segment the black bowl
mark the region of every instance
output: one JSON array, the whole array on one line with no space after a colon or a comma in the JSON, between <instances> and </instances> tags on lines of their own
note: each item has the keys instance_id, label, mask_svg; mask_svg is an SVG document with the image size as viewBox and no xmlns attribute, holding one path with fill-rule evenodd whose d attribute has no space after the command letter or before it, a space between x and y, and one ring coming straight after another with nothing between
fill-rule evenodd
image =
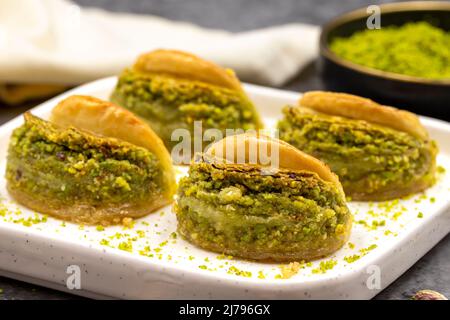
<instances>
[{"instance_id":1,"label":"black bowl","mask_svg":"<svg viewBox=\"0 0 450 320\"><path fill-rule=\"evenodd\" d=\"M320 39L320 54L319 65L327 90L347 92L370 98L381 103L412 111L416 113L443 119L450 120L450 79L434 80L409 76L377 70L356 64L339 57L329 49L330 42L336 37L350 37L354 32L366 29L366 21L369 15L365 7L345 14L336 18L327 24L323 26ZM417 1L413 2L403 2L380 5L381 13L381 27L392 25L402 25L408 22L421 21L427 21L440 28L449 31L450 27L450 2Z\"/></svg>"}]
</instances>

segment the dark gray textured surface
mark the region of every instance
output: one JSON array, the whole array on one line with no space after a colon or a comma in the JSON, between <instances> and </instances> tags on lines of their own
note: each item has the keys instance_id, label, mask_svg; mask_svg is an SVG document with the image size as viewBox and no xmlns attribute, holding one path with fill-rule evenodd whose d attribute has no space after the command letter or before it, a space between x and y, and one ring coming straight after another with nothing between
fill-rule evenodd
<instances>
[{"instance_id":1,"label":"dark gray textured surface","mask_svg":"<svg viewBox=\"0 0 450 320\"><path fill-rule=\"evenodd\" d=\"M117 0L75 0L79 4L106 8L113 11L123 11L158 15L173 19L194 22L205 27L226 29L232 31L239 31L265 27L273 25L295 22L303 22L321 24L336 15L352 9L371 4L375 4L390 1L344 0L228 0L136 0L131 1ZM375 298L380 299L407 299L415 292L421 289L435 289L450 298L450 236L447 236L434 248L403 275ZM77 297L55 291L0 277L0 299L72 299ZM295 79L285 86L285 88L300 91L324 88L313 64L307 68ZM0 109L0 123L4 122L26 109L26 107L7 109L3 105Z\"/></svg>"}]
</instances>

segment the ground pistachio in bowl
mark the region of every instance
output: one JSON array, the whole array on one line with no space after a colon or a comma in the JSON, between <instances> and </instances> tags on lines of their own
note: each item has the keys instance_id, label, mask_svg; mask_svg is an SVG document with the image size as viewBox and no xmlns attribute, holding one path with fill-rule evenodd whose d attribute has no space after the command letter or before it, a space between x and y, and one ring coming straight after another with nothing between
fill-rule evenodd
<instances>
[{"instance_id":1,"label":"ground pistachio in bowl","mask_svg":"<svg viewBox=\"0 0 450 320\"><path fill-rule=\"evenodd\" d=\"M380 29L368 29L356 32L349 37L338 37L333 39L329 45L330 50L338 56L353 63L379 70L410 76L429 79L450 79L450 32L447 32L424 21L412 22L399 26L384 26Z\"/></svg>"}]
</instances>

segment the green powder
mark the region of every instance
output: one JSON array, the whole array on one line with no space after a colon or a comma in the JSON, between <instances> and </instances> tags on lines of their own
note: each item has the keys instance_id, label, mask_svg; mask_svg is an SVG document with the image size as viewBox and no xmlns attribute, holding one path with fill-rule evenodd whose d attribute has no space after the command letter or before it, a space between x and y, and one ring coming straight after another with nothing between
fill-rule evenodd
<instances>
[{"instance_id":1,"label":"green powder","mask_svg":"<svg viewBox=\"0 0 450 320\"><path fill-rule=\"evenodd\" d=\"M435 79L450 79L450 33L433 26L426 22L413 22L399 27L395 26L384 27L380 29L368 30L357 32L347 38L336 38L331 42L330 47L333 52L342 58L361 65L385 71L424 78Z\"/></svg>"}]
</instances>

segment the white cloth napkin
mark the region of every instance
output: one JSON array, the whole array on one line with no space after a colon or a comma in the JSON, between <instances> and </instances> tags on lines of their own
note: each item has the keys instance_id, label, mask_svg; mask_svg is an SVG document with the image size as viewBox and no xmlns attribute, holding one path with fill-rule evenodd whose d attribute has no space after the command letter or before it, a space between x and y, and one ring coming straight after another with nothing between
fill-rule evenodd
<instances>
[{"instance_id":1,"label":"white cloth napkin","mask_svg":"<svg viewBox=\"0 0 450 320\"><path fill-rule=\"evenodd\" d=\"M131 64L140 53L160 48L185 50L235 70L242 80L261 84L280 85L298 72L317 55L317 50L319 29L315 26L303 24L292 24L248 32L234 33L218 30L204 29L188 23L176 22L149 15L119 14L91 8L82 8L66 0L0 0L0 82L19 83L43 83L78 84L102 77L117 74L125 67Z\"/></svg>"}]
</instances>

